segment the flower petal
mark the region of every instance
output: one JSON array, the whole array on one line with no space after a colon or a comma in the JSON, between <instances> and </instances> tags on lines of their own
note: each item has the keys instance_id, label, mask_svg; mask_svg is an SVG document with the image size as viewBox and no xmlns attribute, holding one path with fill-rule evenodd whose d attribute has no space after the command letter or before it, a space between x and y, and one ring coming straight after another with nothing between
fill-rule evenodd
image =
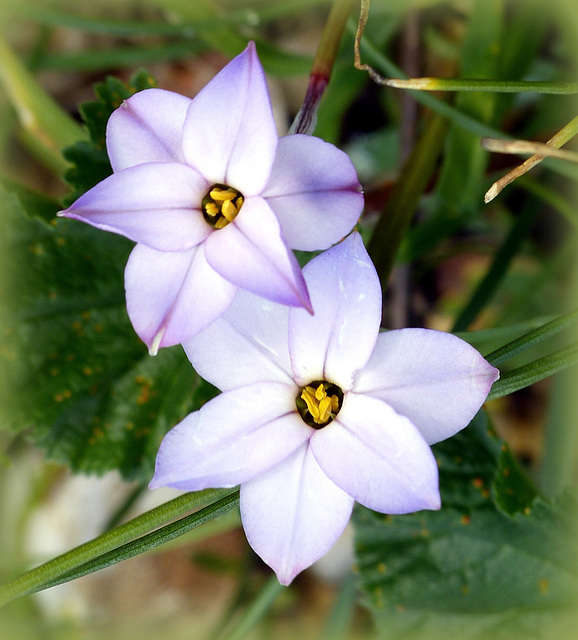
<instances>
[{"instance_id":1,"label":"flower petal","mask_svg":"<svg viewBox=\"0 0 578 640\"><path fill-rule=\"evenodd\" d=\"M401 329L380 334L371 358L365 367L356 376L354 386L356 392L374 396L386 402L398 413L408 417L417 427L430 445L453 435L468 424L483 404L493 383L499 376L499 371L493 367L471 346L459 338L447 333L424 329Z\"/></svg>"},{"instance_id":2,"label":"flower petal","mask_svg":"<svg viewBox=\"0 0 578 640\"><path fill-rule=\"evenodd\" d=\"M187 110L192 100L177 93L160 89L149 89L139 92L124 101L118 109L113 112L107 124L107 150L114 172L139 164L153 162L184 162L182 150L182 132Z\"/></svg>"},{"instance_id":3,"label":"flower petal","mask_svg":"<svg viewBox=\"0 0 578 640\"><path fill-rule=\"evenodd\" d=\"M183 149L187 162L199 170L211 183L224 183L241 191L245 197L258 194L266 185L274 159L278 139L265 76L255 50L255 45L251 42L246 49L213 78L196 96L189 107L183 131Z\"/></svg>"},{"instance_id":4,"label":"flower petal","mask_svg":"<svg viewBox=\"0 0 578 640\"><path fill-rule=\"evenodd\" d=\"M371 355L378 332L381 316L381 291L378 277L358 233L354 233L345 241L313 259L303 270L310 294L315 315L311 316L298 309L291 309L289 315L289 350L295 379L298 384L307 384L314 380L325 379L338 385L344 390L351 387L354 372L365 364Z\"/></svg>"},{"instance_id":5,"label":"flower petal","mask_svg":"<svg viewBox=\"0 0 578 640\"><path fill-rule=\"evenodd\" d=\"M318 138L297 134L280 138L274 163L268 185L262 194L278 217L289 246L294 249L309 251L326 249L340 240L352 230L362 212L364 199L354 166L345 153L333 145Z\"/></svg>"},{"instance_id":6,"label":"flower petal","mask_svg":"<svg viewBox=\"0 0 578 640\"><path fill-rule=\"evenodd\" d=\"M283 382L295 386L292 380L287 341L288 307L268 301L246 291L239 290L232 304L222 316L197 335L183 342L183 346L195 370L204 378L220 389L225 390L261 381Z\"/></svg>"},{"instance_id":7,"label":"flower petal","mask_svg":"<svg viewBox=\"0 0 578 640\"><path fill-rule=\"evenodd\" d=\"M236 287L216 273L206 262L203 245L181 252L159 252L138 244L130 255L125 271L125 283L128 314L138 335L148 346L151 354L155 354L158 348L178 344L206 327L223 313L231 303L237 291Z\"/></svg>"},{"instance_id":8,"label":"flower petal","mask_svg":"<svg viewBox=\"0 0 578 640\"><path fill-rule=\"evenodd\" d=\"M242 485L240 503L242 521L249 543L255 551L276 573L280 584L288 585L296 575L311 565L329 550L342 533L350 518L353 506L353 499L333 483L323 472L304 444L281 463Z\"/></svg>"},{"instance_id":9,"label":"flower petal","mask_svg":"<svg viewBox=\"0 0 578 640\"><path fill-rule=\"evenodd\" d=\"M272 301L291 306L300 306L311 309L306 286L298 264L292 252L287 248L276 217L263 199L256 197L246 199L239 214L232 223L212 234L206 244L206 254L209 264L224 277L240 287Z\"/></svg>"},{"instance_id":10,"label":"flower petal","mask_svg":"<svg viewBox=\"0 0 578 640\"><path fill-rule=\"evenodd\" d=\"M379 512L394 514L407 513L423 509L438 509L440 505L437 465L432 452L415 426L406 418L397 414L387 405L376 398L350 393L345 396L342 408L333 422L315 433L310 442L311 451L322 469L334 482L361 504Z\"/></svg>"},{"instance_id":11,"label":"flower petal","mask_svg":"<svg viewBox=\"0 0 578 640\"><path fill-rule=\"evenodd\" d=\"M286 385L273 383L251 385L224 393L211 400L198 411L191 414L169 432L162 441L157 457L155 474L149 486L155 488L166 486L189 491L220 487L231 487L252 478L282 461L307 441L311 432L296 413L292 389Z\"/></svg>"},{"instance_id":12,"label":"flower petal","mask_svg":"<svg viewBox=\"0 0 578 640\"><path fill-rule=\"evenodd\" d=\"M194 169L178 163L149 163L131 167L110 176L84 194L66 210L58 214L85 222L97 228L123 235L134 241L162 251L178 251L188 249L198 244L210 235L212 228L205 221L199 208L207 188L206 182Z\"/></svg>"}]
</instances>

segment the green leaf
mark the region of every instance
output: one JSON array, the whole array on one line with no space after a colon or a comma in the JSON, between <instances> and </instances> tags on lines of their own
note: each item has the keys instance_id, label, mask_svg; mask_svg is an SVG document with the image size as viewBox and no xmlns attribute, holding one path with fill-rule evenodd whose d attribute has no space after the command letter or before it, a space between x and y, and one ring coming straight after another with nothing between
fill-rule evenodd
<instances>
[{"instance_id":1,"label":"green leaf","mask_svg":"<svg viewBox=\"0 0 578 640\"><path fill-rule=\"evenodd\" d=\"M484 413L479 413L468 427L454 437L433 447L439 465L442 508L439 512L426 511L400 516L381 515L359 507L355 514L357 555L360 579L370 608L374 615L380 638L400 640L414 637L425 640L455 637L461 640L563 637L574 622L574 606L578 585L578 572L575 560L576 500L567 495L555 505L535 497L535 491L513 459L506 445L496 437Z\"/></svg>"},{"instance_id":2,"label":"green leaf","mask_svg":"<svg viewBox=\"0 0 578 640\"><path fill-rule=\"evenodd\" d=\"M4 271L3 299L10 301L3 313L3 340L0 352L0 370L6 379L0 391L1 423L17 432L24 432L37 444L45 449L49 458L70 465L73 470L100 474L116 468L124 478L147 480L152 472L155 455L162 436L188 413L196 409L214 394L214 388L197 376L180 347L165 350L152 359L132 328L125 309L123 274L131 243L120 236L108 234L71 220L61 219L50 224L26 216L20 211L15 196L7 196L1 216L3 227L0 251L8 257Z\"/></svg>"},{"instance_id":3,"label":"green leaf","mask_svg":"<svg viewBox=\"0 0 578 640\"><path fill-rule=\"evenodd\" d=\"M122 103L127 98L139 91L156 86L155 81L146 70L138 70L129 80L127 84L114 77L109 77L103 82L95 85L94 90L98 100L82 103L79 108L80 113L89 133L89 141L81 141L65 149L63 154L66 159L72 165L65 175L65 180L74 190L66 199L66 203L71 203L88 190L113 173L106 149L106 125L111 115Z\"/></svg>"}]
</instances>

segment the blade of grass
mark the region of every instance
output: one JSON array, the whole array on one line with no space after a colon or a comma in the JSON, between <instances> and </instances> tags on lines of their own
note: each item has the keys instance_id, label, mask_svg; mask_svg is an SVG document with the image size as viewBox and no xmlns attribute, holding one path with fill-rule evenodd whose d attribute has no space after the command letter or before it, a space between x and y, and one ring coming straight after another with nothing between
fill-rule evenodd
<instances>
[{"instance_id":1,"label":"blade of grass","mask_svg":"<svg viewBox=\"0 0 578 640\"><path fill-rule=\"evenodd\" d=\"M420 199L435 169L437 160L442 147L447 129L447 120L437 115L433 115L429 123L424 127L424 131L405 163L398 180L384 210L381 214L368 246L368 251L380 276L383 288L387 285L387 281L406 231L417 208Z\"/></svg>"},{"instance_id":2,"label":"blade of grass","mask_svg":"<svg viewBox=\"0 0 578 640\"><path fill-rule=\"evenodd\" d=\"M495 366L538 343L555 335L575 324L578 320L578 310L574 310L544 324L536 329L525 334L485 356L486 360Z\"/></svg>"},{"instance_id":3,"label":"blade of grass","mask_svg":"<svg viewBox=\"0 0 578 640\"><path fill-rule=\"evenodd\" d=\"M487 92L498 93L540 93L558 95L573 95L578 93L578 83L564 82L526 81L488 80L473 78L450 79L427 77L401 79L395 78L384 79L382 84L393 88L429 91Z\"/></svg>"},{"instance_id":4,"label":"blade of grass","mask_svg":"<svg viewBox=\"0 0 578 640\"><path fill-rule=\"evenodd\" d=\"M201 509L170 524L164 526L139 538L94 558L71 571L62 573L56 577L38 586L27 593L32 593L65 583L103 569L151 550L189 532L193 529L227 512L239 504L239 491L234 492Z\"/></svg>"},{"instance_id":5,"label":"blade of grass","mask_svg":"<svg viewBox=\"0 0 578 640\"><path fill-rule=\"evenodd\" d=\"M279 583L275 575L272 575L268 580L231 632L222 639L225 640L241 640L262 620L273 604L276 599L285 587Z\"/></svg>"},{"instance_id":6,"label":"blade of grass","mask_svg":"<svg viewBox=\"0 0 578 640\"><path fill-rule=\"evenodd\" d=\"M578 363L578 341L549 355L538 359L525 365L502 374L500 379L494 383L487 399L489 400L502 397L529 386L558 372Z\"/></svg>"},{"instance_id":7,"label":"blade of grass","mask_svg":"<svg viewBox=\"0 0 578 640\"><path fill-rule=\"evenodd\" d=\"M197 507L223 495L223 490L209 490L195 493L188 493L147 512L112 530L84 544L33 569L0 588L0 606L5 603L19 596L38 590L44 584L58 576L71 571L81 566L95 558L124 544Z\"/></svg>"},{"instance_id":8,"label":"blade of grass","mask_svg":"<svg viewBox=\"0 0 578 640\"><path fill-rule=\"evenodd\" d=\"M56 171L63 171L67 165L61 154L62 149L86 138L87 134L81 126L60 107L40 85L4 40L0 38L0 83L4 85L6 92L16 112L20 125L30 141L35 142L41 147L37 154Z\"/></svg>"},{"instance_id":9,"label":"blade of grass","mask_svg":"<svg viewBox=\"0 0 578 640\"><path fill-rule=\"evenodd\" d=\"M452 332L465 331L489 302L500 285L512 262L529 234L538 211L533 202L526 205L521 213L516 219L503 243L497 252L490 267L472 294L469 300L454 323Z\"/></svg>"}]
</instances>

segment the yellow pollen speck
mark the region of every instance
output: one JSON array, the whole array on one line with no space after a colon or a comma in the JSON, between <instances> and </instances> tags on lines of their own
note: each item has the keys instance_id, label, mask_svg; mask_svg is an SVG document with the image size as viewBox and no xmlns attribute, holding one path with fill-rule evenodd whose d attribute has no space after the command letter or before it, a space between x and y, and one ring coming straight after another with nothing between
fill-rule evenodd
<instances>
[{"instance_id":1,"label":"yellow pollen speck","mask_svg":"<svg viewBox=\"0 0 578 640\"><path fill-rule=\"evenodd\" d=\"M549 581L546 579L542 579L540 580L539 581L539 589L541 594L545 594L548 592L549 588Z\"/></svg>"}]
</instances>

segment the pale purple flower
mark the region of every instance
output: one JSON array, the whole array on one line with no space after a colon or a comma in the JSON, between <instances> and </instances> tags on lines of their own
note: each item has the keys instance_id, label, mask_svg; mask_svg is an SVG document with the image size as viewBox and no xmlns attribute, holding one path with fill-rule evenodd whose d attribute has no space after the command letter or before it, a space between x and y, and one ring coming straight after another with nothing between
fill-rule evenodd
<instances>
[{"instance_id":1,"label":"pale purple flower","mask_svg":"<svg viewBox=\"0 0 578 640\"><path fill-rule=\"evenodd\" d=\"M226 310L240 288L285 305L311 309L307 288L291 248L308 251L326 249L352 230L363 208L363 198L355 170L347 155L329 143L310 136L292 135L278 138L264 73L257 56L253 42L229 64L193 99L161 89L144 90L127 99L112 115L107 125L107 148L114 173L82 196L61 215L81 220L101 229L118 233L136 241L125 271L127 309L135 330L153 354L161 347L179 343L206 327Z\"/></svg>"},{"instance_id":2,"label":"pale purple flower","mask_svg":"<svg viewBox=\"0 0 578 640\"><path fill-rule=\"evenodd\" d=\"M440 507L437 466L429 445L453 435L467 425L483 403L499 373L474 348L453 335L426 329L406 329L380 333L381 295L378 277L357 232L311 261L303 271L316 315L297 308L287 308L241 291L223 317L183 345L196 371L223 391L171 430L161 444L151 488L168 486L192 492L211 487L231 487L240 484L240 506L243 525L250 545L274 570L283 585L330 550L348 522L355 501L382 513L399 514Z\"/></svg>"}]
</instances>

